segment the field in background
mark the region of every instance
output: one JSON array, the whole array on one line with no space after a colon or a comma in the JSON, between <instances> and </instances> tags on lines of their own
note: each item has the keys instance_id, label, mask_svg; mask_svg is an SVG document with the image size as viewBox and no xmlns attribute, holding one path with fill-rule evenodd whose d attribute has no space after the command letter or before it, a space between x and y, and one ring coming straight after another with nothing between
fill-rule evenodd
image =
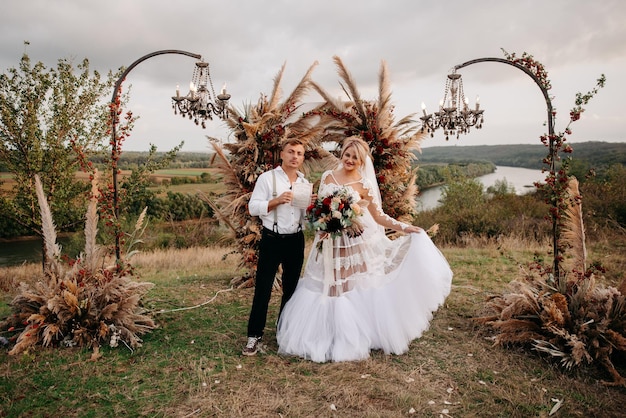
<instances>
[{"instance_id":1,"label":"field in background","mask_svg":"<svg viewBox=\"0 0 626 418\"><path fill-rule=\"evenodd\" d=\"M172 178L178 177L179 178L195 178L200 176L204 173L208 173L215 182L209 183L180 184L168 185L165 191L169 191L185 193L194 193L198 189L204 192L215 192L221 187L220 176L217 170L212 168L184 168L182 169L169 169L159 170L149 176L150 180L154 182L156 190L165 180L171 182ZM5 172L0 172L0 180L2 183L0 189L7 190L11 190L14 185L13 174ZM76 177L85 181L89 181L89 175L81 171L76 173ZM122 170L120 178L128 175L132 172L129 170Z\"/></svg>"}]
</instances>

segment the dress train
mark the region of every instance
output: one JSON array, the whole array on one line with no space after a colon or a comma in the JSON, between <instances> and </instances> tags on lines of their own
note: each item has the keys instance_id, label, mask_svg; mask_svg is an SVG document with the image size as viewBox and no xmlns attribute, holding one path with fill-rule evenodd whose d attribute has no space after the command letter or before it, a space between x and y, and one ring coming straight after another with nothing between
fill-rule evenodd
<instances>
[{"instance_id":1,"label":"dress train","mask_svg":"<svg viewBox=\"0 0 626 418\"><path fill-rule=\"evenodd\" d=\"M365 253L359 255L368 263L368 269L361 274L357 274L345 291L328 294L320 277L324 275L324 260L316 247L319 237L315 240L304 273L293 296L284 308L278 323L277 335L279 353L298 356L315 362L363 360L369 357L370 350L379 349L386 353L401 354L407 351L410 343L428 329L434 312L442 305L451 289L452 273L445 258L425 232L410 234L391 241L375 228L370 228L370 233L361 237L344 239L359 241L355 246Z\"/></svg>"}]
</instances>

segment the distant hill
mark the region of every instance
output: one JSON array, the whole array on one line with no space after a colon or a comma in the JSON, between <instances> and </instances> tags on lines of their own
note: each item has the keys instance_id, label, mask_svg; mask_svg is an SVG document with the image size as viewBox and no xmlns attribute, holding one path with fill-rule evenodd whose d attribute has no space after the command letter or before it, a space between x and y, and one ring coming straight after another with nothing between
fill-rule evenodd
<instances>
[{"instance_id":1,"label":"distant hill","mask_svg":"<svg viewBox=\"0 0 626 418\"><path fill-rule=\"evenodd\" d=\"M541 163L548 151L547 147L539 143L537 144L491 145L469 146L439 146L423 148L422 153L417 155L417 164L441 163L446 164L491 163L496 165L539 169L543 168ZM626 143L589 142L571 144L574 151L571 155L573 159L582 161L585 167L592 168L606 167L612 164L618 163L626 166ZM210 168L211 153L199 152L180 152L172 162L169 168ZM131 169L138 164L145 163L149 153L137 151L127 151L122 153L120 163L121 169ZM105 160L94 158L94 163L101 163ZM156 156L161 156L165 153L157 152ZM0 164L0 172L3 168Z\"/></svg>"},{"instance_id":2,"label":"distant hill","mask_svg":"<svg viewBox=\"0 0 626 418\"><path fill-rule=\"evenodd\" d=\"M516 144L514 145L491 145L469 146L444 146L423 148L421 154L417 154L418 163L457 163L480 162L491 162L497 165L529 168L534 169L542 169L542 159L548 154L548 148L541 144ZM626 143L588 142L571 144L574 151L570 156L575 160L583 161L591 167L619 164L626 165Z\"/></svg>"}]
</instances>

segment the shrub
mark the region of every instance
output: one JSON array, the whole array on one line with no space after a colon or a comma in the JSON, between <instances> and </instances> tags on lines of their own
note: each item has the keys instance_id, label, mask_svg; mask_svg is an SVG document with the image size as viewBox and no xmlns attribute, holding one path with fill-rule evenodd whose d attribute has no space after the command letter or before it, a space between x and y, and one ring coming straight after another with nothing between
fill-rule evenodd
<instances>
[{"instance_id":1,"label":"shrub","mask_svg":"<svg viewBox=\"0 0 626 418\"><path fill-rule=\"evenodd\" d=\"M457 245L464 245L469 237L480 237L494 239L513 233L520 239L536 241L542 241L551 233L549 223L545 220L546 206L541 196L535 192L519 196L511 193L500 192L492 194L486 193L482 184L478 180L466 178L457 178L450 181L444 188L441 200L442 205L430 211L418 213L415 218L415 224L426 226L439 223L440 227L437 236L439 242Z\"/></svg>"},{"instance_id":2,"label":"shrub","mask_svg":"<svg viewBox=\"0 0 626 418\"><path fill-rule=\"evenodd\" d=\"M610 167L604 172L602 176L592 177L582 184L581 190L585 200L585 220L593 231L597 227L608 227L621 229L626 228L626 183L623 182L626 175L626 167L620 164L617 164Z\"/></svg>"},{"instance_id":3,"label":"shrub","mask_svg":"<svg viewBox=\"0 0 626 418\"><path fill-rule=\"evenodd\" d=\"M192 219L198 219L213 215L213 210L208 204L196 195L167 191L167 201L165 206L168 213L162 213L159 215L167 215L161 218L166 218L173 221L182 221Z\"/></svg>"}]
</instances>

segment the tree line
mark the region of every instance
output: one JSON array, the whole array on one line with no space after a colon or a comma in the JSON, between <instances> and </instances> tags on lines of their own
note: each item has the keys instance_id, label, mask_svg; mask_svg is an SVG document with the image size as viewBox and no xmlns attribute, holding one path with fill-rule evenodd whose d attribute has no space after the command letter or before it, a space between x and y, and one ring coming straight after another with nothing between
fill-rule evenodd
<instances>
[{"instance_id":1,"label":"tree line","mask_svg":"<svg viewBox=\"0 0 626 418\"><path fill-rule=\"evenodd\" d=\"M421 163L462 163L486 161L497 165L537 169L542 169L542 160L546 153L546 147L540 143L536 144L487 145L473 146L440 146L423 148L421 153L416 155ZM585 166L597 168L608 167L613 164L619 164L626 165L626 143L613 143L598 141L585 142L570 144L573 149L571 156L573 161L584 162Z\"/></svg>"}]
</instances>

